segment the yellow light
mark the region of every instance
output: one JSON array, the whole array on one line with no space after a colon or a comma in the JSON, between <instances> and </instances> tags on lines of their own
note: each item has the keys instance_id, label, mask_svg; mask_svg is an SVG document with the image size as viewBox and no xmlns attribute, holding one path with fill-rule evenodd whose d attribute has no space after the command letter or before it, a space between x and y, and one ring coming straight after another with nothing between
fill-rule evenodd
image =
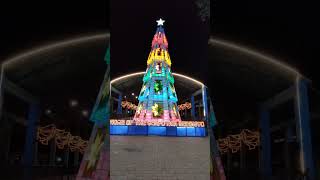
<instances>
[{"instance_id":1,"label":"yellow light","mask_svg":"<svg viewBox=\"0 0 320 180\"><path fill-rule=\"evenodd\" d=\"M78 150L79 152L84 153L85 150L88 144L88 141L80 139L82 138L78 136L72 136L70 132L61 129L57 129L55 125L53 124L49 124L49 125L37 128L37 139L40 143L44 145L48 145L49 140L54 140L56 144L56 145L59 149L63 149L67 147L72 151Z\"/></svg>"},{"instance_id":2,"label":"yellow light","mask_svg":"<svg viewBox=\"0 0 320 180\"><path fill-rule=\"evenodd\" d=\"M94 41L99 40L106 39L110 37L110 33L102 33L100 34L88 35L71 39L61 41L49 44L31 49L18 55L11 57L3 61L3 65L4 65L6 69L9 65L12 65L20 61L24 61L26 59L36 55L39 54L54 50L55 49L76 44L83 43L89 41Z\"/></svg>"},{"instance_id":3,"label":"yellow light","mask_svg":"<svg viewBox=\"0 0 320 180\"><path fill-rule=\"evenodd\" d=\"M260 145L260 133L257 131L251 131L247 129L245 129L241 131L241 133L233 135L230 135L225 138L221 138L217 140L220 153L224 154L231 150L232 153L236 153L237 152L241 149L242 145L246 145L250 151L251 150L255 149L258 146Z\"/></svg>"},{"instance_id":4,"label":"yellow light","mask_svg":"<svg viewBox=\"0 0 320 180\"><path fill-rule=\"evenodd\" d=\"M264 61L266 63L268 63L276 66L286 70L288 72L290 72L296 75L301 75L296 69L283 62L259 52L243 46L223 40L210 38L209 40L209 44L212 45L216 45L228 48L233 49L237 51L242 52L249 55L256 57L258 57L257 59Z\"/></svg>"}]
</instances>

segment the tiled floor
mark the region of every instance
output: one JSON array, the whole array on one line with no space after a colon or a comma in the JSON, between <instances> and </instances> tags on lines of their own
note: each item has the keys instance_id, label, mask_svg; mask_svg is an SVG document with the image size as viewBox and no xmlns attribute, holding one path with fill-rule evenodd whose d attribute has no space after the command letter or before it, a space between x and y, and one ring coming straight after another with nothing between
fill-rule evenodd
<instances>
[{"instance_id":1,"label":"tiled floor","mask_svg":"<svg viewBox=\"0 0 320 180\"><path fill-rule=\"evenodd\" d=\"M146 136L111 136L111 153L110 151L111 180L209 180L209 169L210 165L209 156L209 137L202 138L190 137L168 137Z\"/></svg>"}]
</instances>

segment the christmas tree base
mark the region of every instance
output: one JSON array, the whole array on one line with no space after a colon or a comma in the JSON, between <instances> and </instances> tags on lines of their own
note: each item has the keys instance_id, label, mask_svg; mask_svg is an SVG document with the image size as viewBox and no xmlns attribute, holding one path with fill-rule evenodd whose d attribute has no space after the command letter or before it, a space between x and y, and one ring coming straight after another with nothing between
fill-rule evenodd
<instances>
[{"instance_id":1,"label":"christmas tree base","mask_svg":"<svg viewBox=\"0 0 320 180\"><path fill-rule=\"evenodd\" d=\"M167 126L151 126L145 125L147 126L131 125L110 125L110 135L142 135L146 136L150 135L165 136L186 137L203 137L207 136L206 128L204 127L187 127Z\"/></svg>"}]
</instances>

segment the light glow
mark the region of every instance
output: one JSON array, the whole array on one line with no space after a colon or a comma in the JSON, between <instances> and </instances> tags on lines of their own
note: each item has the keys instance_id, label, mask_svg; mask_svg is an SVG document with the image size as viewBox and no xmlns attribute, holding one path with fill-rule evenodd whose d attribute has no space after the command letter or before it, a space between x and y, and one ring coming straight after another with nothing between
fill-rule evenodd
<instances>
[{"instance_id":1,"label":"light glow","mask_svg":"<svg viewBox=\"0 0 320 180\"><path fill-rule=\"evenodd\" d=\"M39 54L51 51L55 49L62 48L64 47L82 43L86 42L91 41L106 39L110 38L110 33L99 33L101 34L88 35L66 40L60 41L53 43L30 49L15 56L9 58L5 60L4 61L2 65L6 68L7 68L12 65L13 65L18 62L22 62L29 58L38 54Z\"/></svg>"},{"instance_id":2,"label":"light glow","mask_svg":"<svg viewBox=\"0 0 320 180\"><path fill-rule=\"evenodd\" d=\"M211 37L209 40L209 45L216 45L224 47L238 51L252 56L257 57L257 60L263 60L264 64L265 63L271 64L286 70L286 71L294 74L295 75L302 75L296 69L287 64L272 57L266 55L255 50L253 50L242 45L239 45L232 42L224 41L226 40L215 39Z\"/></svg>"},{"instance_id":3,"label":"light glow","mask_svg":"<svg viewBox=\"0 0 320 180\"><path fill-rule=\"evenodd\" d=\"M158 26L163 26L163 25L165 21L165 19L164 21L161 17L160 19L156 21Z\"/></svg>"}]
</instances>

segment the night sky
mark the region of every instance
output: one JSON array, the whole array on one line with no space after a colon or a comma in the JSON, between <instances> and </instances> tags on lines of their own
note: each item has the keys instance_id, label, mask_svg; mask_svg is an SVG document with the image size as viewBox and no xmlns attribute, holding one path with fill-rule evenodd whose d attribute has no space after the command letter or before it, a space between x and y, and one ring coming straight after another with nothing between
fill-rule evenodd
<instances>
[{"instance_id":1,"label":"night sky","mask_svg":"<svg viewBox=\"0 0 320 180\"><path fill-rule=\"evenodd\" d=\"M238 1L225 0L221 1L211 1L212 5L211 16L211 31L214 36L219 38L228 40L239 43L266 53L283 61L298 69L309 78L315 81L314 85L319 89L320 79L317 63L319 48L318 43L320 39L318 22L319 12L316 8L317 7L313 2L283 1L270 0L268 1L256 1L252 0Z\"/></svg>"},{"instance_id":2,"label":"night sky","mask_svg":"<svg viewBox=\"0 0 320 180\"><path fill-rule=\"evenodd\" d=\"M265 52L286 62L299 69L311 79L320 84L320 77L317 72L318 42L320 38L316 8L314 4L289 1L255 1L251 0L241 1L220 0L211 2L211 34L216 37L248 46ZM17 52L52 41L77 36L81 34L91 34L97 32L104 32L109 29L109 1L86 2L76 1L29 2L14 4L8 4L2 7L1 14L1 41L0 58L3 59ZM196 10L190 10L190 4L177 1L162 1L153 5L154 9L145 9L154 2L146 1L142 4L132 1L114 1L111 19L114 26L115 38L129 29L139 29L139 34L122 34L130 41L126 44L122 44L123 50L132 46L139 46L140 50L134 54L137 58L135 65L128 65L130 70L145 69L145 64L152 36L156 28L154 20L160 16L167 20L165 25L174 67L177 71L185 65L174 66L184 56L177 54L173 54L177 48L186 48L193 45L187 43L197 39L191 34L184 34L195 29L198 22L192 17ZM138 38L141 34L145 34L143 39ZM192 57L197 56L190 51ZM196 78L202 75L195 74Z\"/></svg>"},{"instance_id":3,"label":"night sky","mask_svg":"<svg viewBox=\"0 0 320 180\"><path fill-rule=\"evenodd\" d=\"M154 2L149 0L145 0L138 3L135 1L126 1L127 3L119 1L112 1L111 6L111 45L112 63L111 76L116 77L130 72L145 71L147 66L146 64L149 53L151 49L151 43L157 27L156 21L161 17L165 20L164 27L169 45L169 51L172 63L172 71L188 75L206 82L207 56L207 43L209 32L209 22L202 22L198 14L198 10L193 0L185 0L183 4L178 1L174 2L170 0L164 0L159 4L154 4Z\"/></svg>"}]
</instances>

